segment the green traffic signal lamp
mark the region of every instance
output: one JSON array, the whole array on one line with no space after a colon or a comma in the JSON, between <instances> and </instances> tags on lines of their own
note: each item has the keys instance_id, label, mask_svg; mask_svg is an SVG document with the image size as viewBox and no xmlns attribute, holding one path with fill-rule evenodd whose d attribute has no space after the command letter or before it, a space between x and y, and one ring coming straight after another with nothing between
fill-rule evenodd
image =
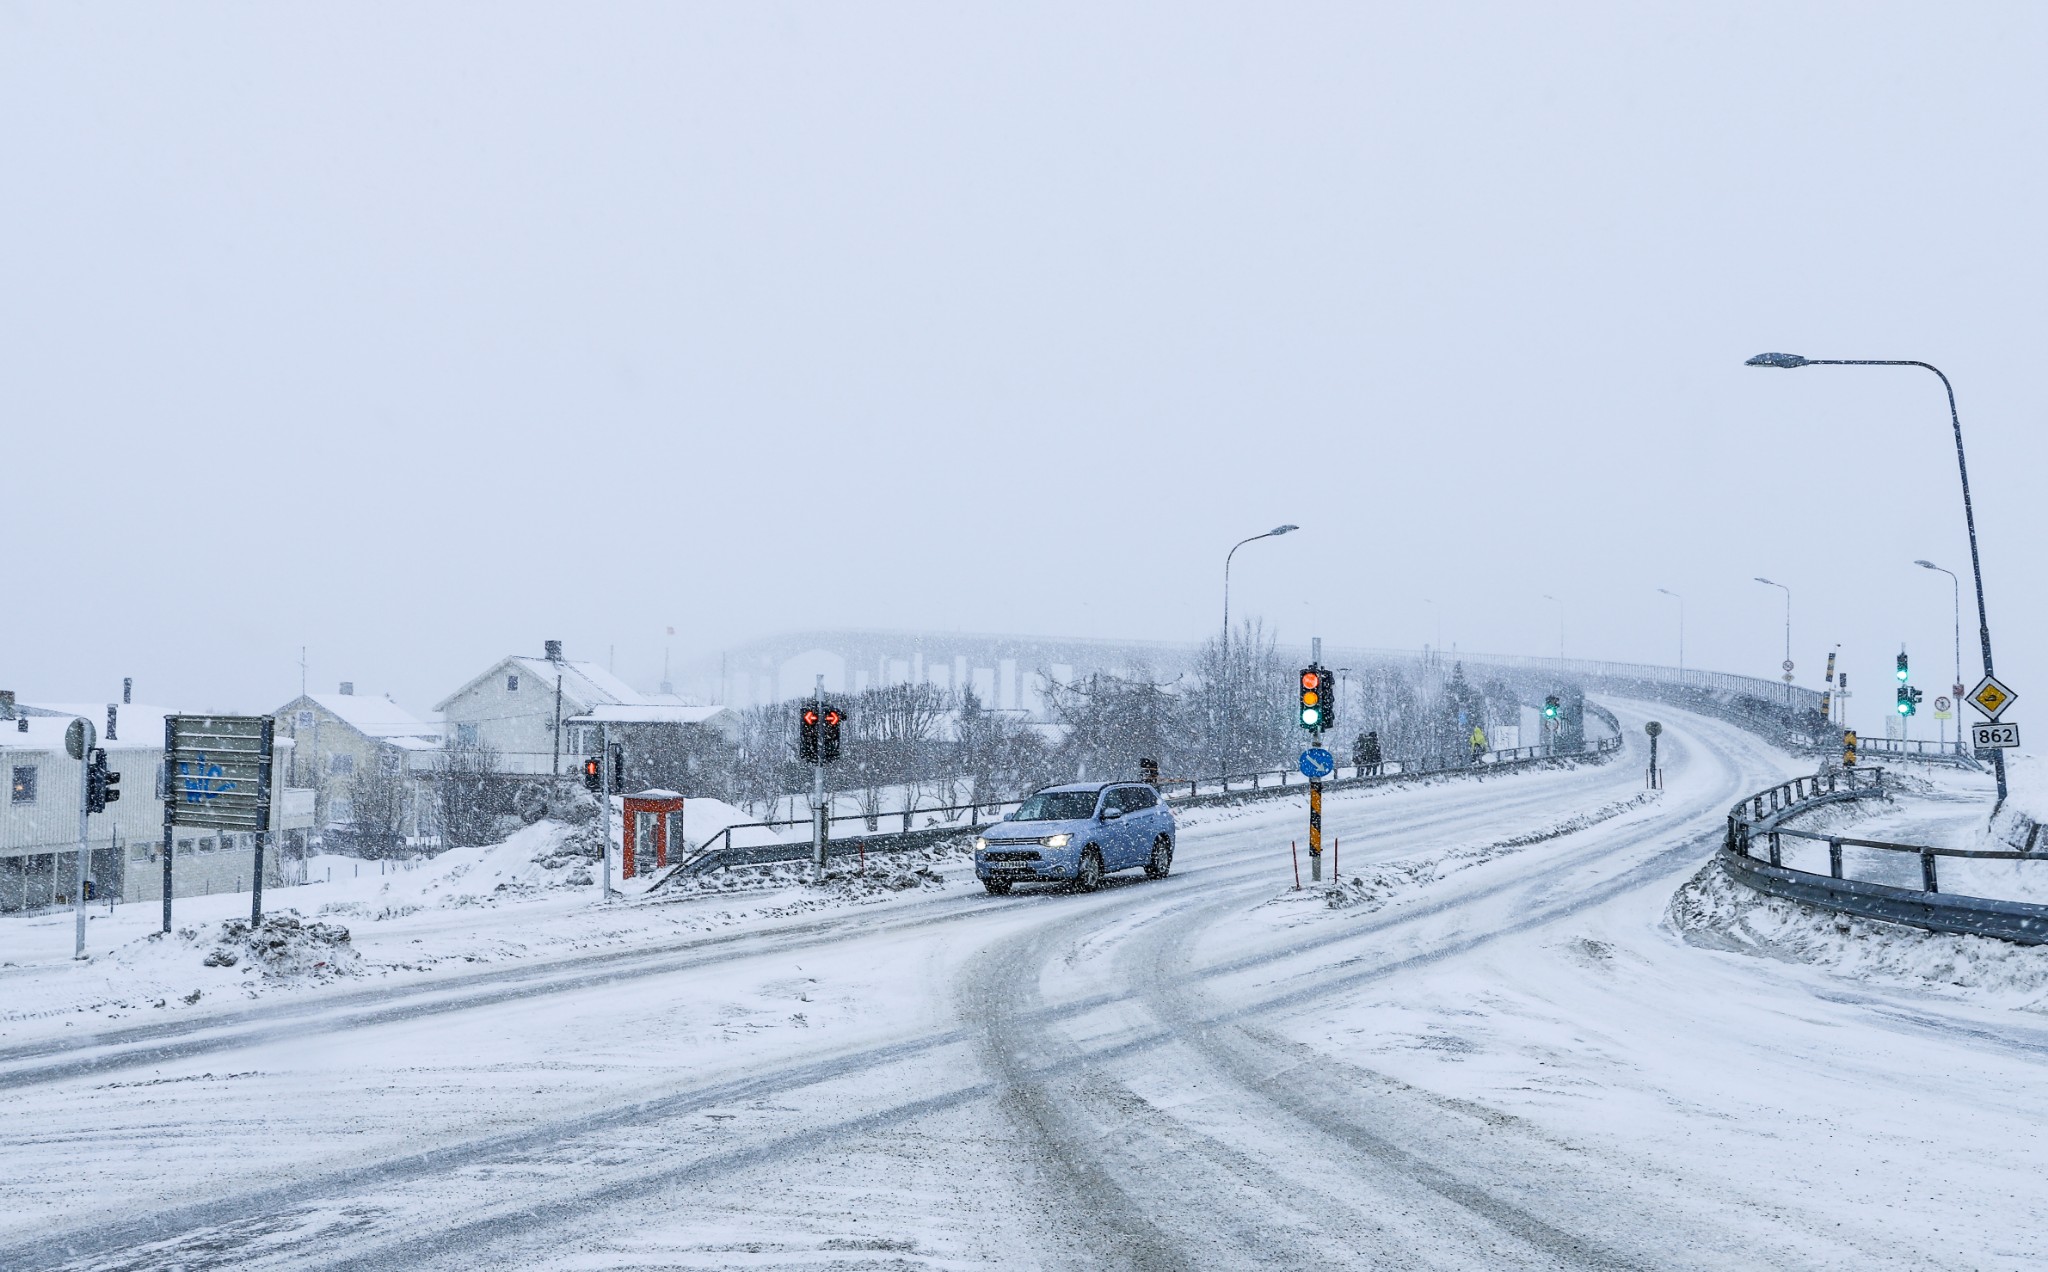
<instances>
[{"instance_id":1,"label":"green traffic signal lamp","mask_svg":"<svg viewBox=\"0 0 2048 1272\"><path fill-rule=\"evenodd\" d=\"M1897 657L1896 666L1896 679L1903 684L1909 677L1909 666L1907 654L1902 651Z\"/></svg>"}]
</instances>

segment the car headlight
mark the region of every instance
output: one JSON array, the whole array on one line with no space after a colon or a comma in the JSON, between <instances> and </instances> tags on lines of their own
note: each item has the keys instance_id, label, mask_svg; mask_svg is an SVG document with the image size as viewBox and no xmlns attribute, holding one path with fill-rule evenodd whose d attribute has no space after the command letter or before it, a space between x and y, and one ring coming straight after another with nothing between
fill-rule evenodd
<instances>
[{"instance_id":1,"label":"car headlight","mask_svg":"<svg viewBox=\"0 0 2048 1272\"><path fill-rule=\"evenodd\" d=\"M985 850L989 844L985 837L977 837L974 843L974 848L977 852Z\"/></svg>"},{"instance_id":2,"label":"car headlight","mask_svg":"<svg viewBox=\"0 0 2048 1272\"><path fill-rule=\"evenodd\" d=\"M1056 848L1063 848L1071 842L1072 837L1071 833L1061 833L1046 838L1043 842L1047 847Z\"/></svg>"}]
</instances>

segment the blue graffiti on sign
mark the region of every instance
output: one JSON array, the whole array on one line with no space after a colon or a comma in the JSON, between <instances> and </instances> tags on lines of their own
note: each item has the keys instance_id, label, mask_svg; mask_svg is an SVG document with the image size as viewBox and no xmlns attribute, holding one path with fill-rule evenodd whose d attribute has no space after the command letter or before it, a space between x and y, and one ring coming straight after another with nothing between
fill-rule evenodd
<instances>
[{"instance_id":1,"label":"blue graffiti on sign","mask_svg":"<svg viewBox=\"0 0 2048 1272\"><path fill-rule=\"evenodd\" d=\"M178 773L181 778L187 804L200 805L216 799L222 794L236 789L236 782L220 780L225 772L220 765L208 763L206 754L202 752L191 763L181 762L178 766Z\"/></svg>"}]
</instances>

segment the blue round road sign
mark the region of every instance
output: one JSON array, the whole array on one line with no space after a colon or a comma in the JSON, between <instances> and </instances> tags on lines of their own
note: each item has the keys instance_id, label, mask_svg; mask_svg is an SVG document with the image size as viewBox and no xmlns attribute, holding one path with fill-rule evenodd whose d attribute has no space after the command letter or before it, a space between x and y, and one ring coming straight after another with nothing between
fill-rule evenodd
<instances>
[{"instance_id":1,"label":"blue round road sign","mask_svg":"<svg viewBox=\"0 0 2048 1272\"><path fill-rule=\"evenodd\" d=\"M1335 761L1331 752L1325 748L1315 747L1304 751L1300 756L1299 769L1305 777L1314 780L1329 776L1334 771Z\"/></svg>"}]
</instances>

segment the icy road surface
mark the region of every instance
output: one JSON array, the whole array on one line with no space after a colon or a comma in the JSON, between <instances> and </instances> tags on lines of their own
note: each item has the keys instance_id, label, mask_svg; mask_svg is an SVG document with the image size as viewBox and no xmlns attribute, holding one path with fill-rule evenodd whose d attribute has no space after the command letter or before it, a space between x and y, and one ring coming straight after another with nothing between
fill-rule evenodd
<instances>
[{"instance_id":1,"label":"icy road surface","mask_svg":"<svg viewBox=\"0 0 2048 1272\"><path fill-rule=\"evenodd\" d=\"M1712 853L1729 803L1803 766L1723 724L1663 710L1667 789L1644 797L1640 747L1612 764L1336 796L1325 807L1348 884L1334 895L1292 890L1286 847L1306 818L1295 800L1190 814L1169 880L1119 877L1098 894L982 895L969 879L873 908L764 919L721 937L679 935L669 915L718 902L614 907L605 945L533 966L253 1001L226 1013L50 1029L0 1046L0 1267L152 1268L1994 1268L2044 1266L2048 1036L2038 1012L1685 942L1664 920L1673 894ZM439 937L595 915L580 902L437 916ZM1634 746L1646 713L1617 704Z\"/></svg>"}]
</instances>

